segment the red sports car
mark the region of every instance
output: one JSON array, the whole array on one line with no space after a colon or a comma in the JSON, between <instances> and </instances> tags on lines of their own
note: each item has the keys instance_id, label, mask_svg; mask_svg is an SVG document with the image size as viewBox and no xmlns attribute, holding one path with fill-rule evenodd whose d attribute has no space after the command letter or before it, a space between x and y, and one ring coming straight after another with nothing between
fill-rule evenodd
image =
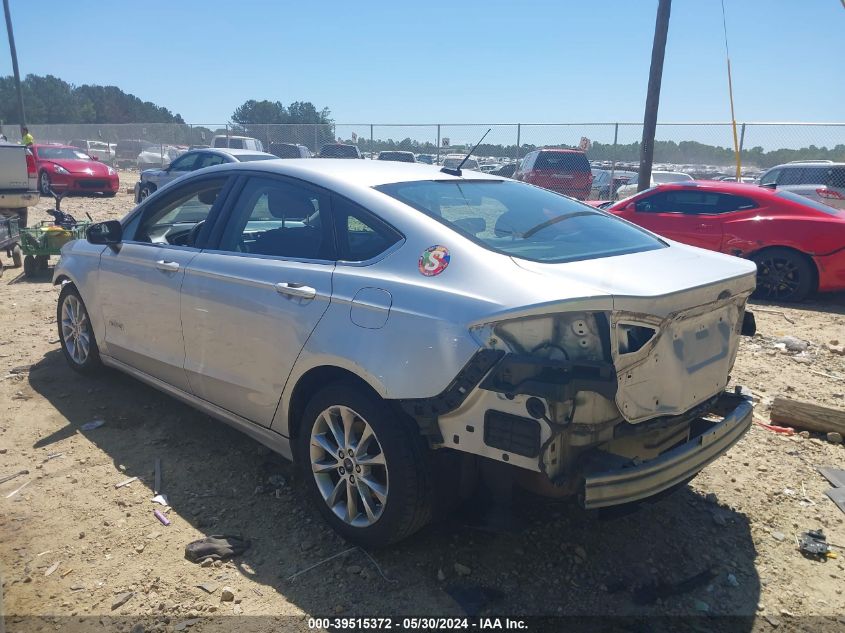
<instances>
[{"instance_id":1,"label":"red sports car","mask_svg":"<svg viewBox=\"0 0 845 633\"><path fill-rule=\"evenodd\" d=\"M758 265L757 298L782 301L800 301L812 292L845 290L845 212L792 193L748 184L708 181L694 181L660 185L610 205L599 205L612 213L672 240L753 260Z\"/></svg>"},{"instance_id":2,"label":"red sports car","mask_svg":"<svg viewBox=\"0 0 845 633\"><path fill-rule=\"evenodd\" d=\"M115 196L119 188L119 177L114 169L93 158L81 150L70 146L47 144L34 144L31 148L37 163L39 189L43 195L50 195L51 190L58 192L96 193L100 192L109 197Z\"/></svg>"}]
</instances>

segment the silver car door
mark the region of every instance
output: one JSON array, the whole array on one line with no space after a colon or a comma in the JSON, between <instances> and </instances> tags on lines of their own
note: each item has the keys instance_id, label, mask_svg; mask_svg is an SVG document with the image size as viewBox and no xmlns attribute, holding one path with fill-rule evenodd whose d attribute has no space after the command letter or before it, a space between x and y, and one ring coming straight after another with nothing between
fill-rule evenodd
<instances>
[{"instance_id":1,"label":"silver car door","mask_svg":"<svg viewBox=\"0 0 845 633\"><path fill-rule=\"evenodd\" d=\"M193 394L260 425L270 426L286 380L301 349L328 307L331 298L334 251L328 199L325 194L302 183L264 176L251 176L246 182L228 211L227 223L217 246L198 255L188 266L182 290L182 322L185 335L185 369Z\"/></svg>"},{"instance_id":2,"label":"silver car door","mask_svg":"<svg viewBox=\"0 0 845 633\"><path fill-rule=\"evenodd\" d=\"M105 326L105 354L187 392L188 384L184 371L184 347L180 317L180 291L186 268L199 252L195 244L198 235L227 179L218 177L201 179L183 185L166 194L152 198L127 225L123 242L115 247L105 249L100 260L101 309Z\"/></svg>"}]
</instances>

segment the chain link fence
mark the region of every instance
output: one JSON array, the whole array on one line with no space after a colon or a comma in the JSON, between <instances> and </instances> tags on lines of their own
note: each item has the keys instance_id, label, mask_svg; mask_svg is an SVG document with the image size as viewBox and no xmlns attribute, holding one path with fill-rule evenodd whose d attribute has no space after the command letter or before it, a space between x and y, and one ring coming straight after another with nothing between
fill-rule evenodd
<instances>
[{"instance_id":1,"label":"chain link fence","mask_svg":"<svg viewBox=\"0 0 845 633\"><path fill-rule=\"evenodd\" d=\"M252 148L256 139L264 150L286 158L295 154L318 156L325 145L335 143L354 144L365 158L377 158L379 151L412 151L420 161L440 164L449 154L465 154L490 130L473 155L483 170L501 170L504 174L533 150L545 147L585 149L595 176L609 171L617 181L638 170L642 124L622 122L618 123L506 124L258 124L241 126L230 124L76 124L30 125L30 131L38 142L70 143L119 168L135 170L158 166L165 167L179 154L191 148L215 146ZM845 123L771 123L749 122L737 124L743 177L755 178L771 166L794 160L822 160L845 161ZM736 167L731 124L719 122L659 123L655 139L654 170L684 172L696 178L735 177ZM18 128L5 127L10 141L20 141ZM609 191L594 187L592 197L605 197Z\"/></svg>"}]
</instances>

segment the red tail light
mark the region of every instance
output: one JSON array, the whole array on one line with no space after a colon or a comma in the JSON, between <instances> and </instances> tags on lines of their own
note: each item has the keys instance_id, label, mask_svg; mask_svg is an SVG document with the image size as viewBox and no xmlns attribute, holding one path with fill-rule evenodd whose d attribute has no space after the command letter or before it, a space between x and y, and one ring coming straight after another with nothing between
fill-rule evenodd
<instances>
[{"instance_id":1,"label":"red tail light","mask_svg":"<svg viewBox=\"0 0 845 633\"><path fill-rule=\"evenodd\" d=\"M830 199L841 200L845 199L845 196L834 190L824 188L820 188L815 191L821 198Z\"/></svg>"},{"instance_id":2,"label":"red tail light","mask_svg":"<svg viewBox=\"0 0 845 633\"><path fill-rule=\"evenodd\" d=\"M35 158L29 150L27 150L26 154L27 172L29 177L37 177L37 170Z\"/></svg>"}]
</instances>

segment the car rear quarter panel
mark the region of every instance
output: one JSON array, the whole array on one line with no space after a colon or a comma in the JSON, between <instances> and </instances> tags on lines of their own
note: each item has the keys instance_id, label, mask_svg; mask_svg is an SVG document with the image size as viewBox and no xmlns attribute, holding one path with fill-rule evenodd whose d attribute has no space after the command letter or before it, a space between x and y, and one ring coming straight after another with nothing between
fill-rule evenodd
<instances>
[{"instance_id":1,"label":"car rear quarter panel","mask_svg":"<svg viewBox=\"0 0 845 633\"><path fill-rule=\"evenodd\" d=\"M841 248L845 242L845 221L834 217L818 217L794 215L767 215L762 214L732 219L724 223L723 251L729 254L747 257L764 248L777 246L792 248L812 256L827 255Z\"/></svg>"}]
</instances>

